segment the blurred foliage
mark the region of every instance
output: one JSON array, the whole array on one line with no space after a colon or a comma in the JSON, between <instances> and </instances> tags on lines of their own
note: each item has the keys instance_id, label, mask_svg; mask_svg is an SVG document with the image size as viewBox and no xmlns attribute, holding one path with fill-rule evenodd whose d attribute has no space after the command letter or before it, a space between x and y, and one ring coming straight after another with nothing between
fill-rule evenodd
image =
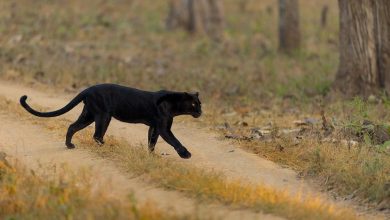
<instances>
[{"instance_id":1,"label":"blurred foliage","mask_svg":"<svg viewBox=\"0 0 390 220\"><path fill-rule=\"evenodd\" d=\"M0 4L0 28L2 35L0 39L0 74L6 78L22 78L28 81L36 80L49 84L66 87L81 87L97 83L110 82L123 84L149 90L167 89L176 90L198 90L204 99L215 101L220 99L226 103L248 102L255 104L260 99L279 97L293 97L304 100L312 97L324 95L328 91L338 64L338 20L337 1L300 1L302 35L303 41L302 50L290 56L277 54L277 1L271 0L224 1L226 24L223 42L215 42L204 36L193 36L181 30L170 32L165 29L165 21L168 8L167 1L138 0L84 1L41 1L22 0L17 2L3 0ZM320 12L323 5L329 5L329 24L323 29L320 25Z\"/></svg>"}]
</instances>

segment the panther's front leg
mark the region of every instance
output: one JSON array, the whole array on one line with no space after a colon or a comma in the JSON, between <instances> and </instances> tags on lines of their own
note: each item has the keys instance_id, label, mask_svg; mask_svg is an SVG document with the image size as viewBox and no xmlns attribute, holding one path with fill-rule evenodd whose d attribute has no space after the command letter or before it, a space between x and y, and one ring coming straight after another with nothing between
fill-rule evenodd
<instances>
[{"instance_id":1,"label":"panther's front leg","mask_svg":"<svg viewBox=\"0 0 390 220\"><path fill-rule=\"evenodd\" d=\"M183 158L187 159L191 157L191 153L181 144L173 134L170 129L170 127L172 124L172 118L169 118L171 119L161 121L158 126L158 132L163 139L169 144L174 147L174 148L177 152L181 158Z\"/></svg>"},{"instance_id":2,"label":"panther's front leg","mask_svg":"<svg viewBox=\"0 0 390 220\"><path fill-rule=\"evenodd\" d=\"M148 147L150 152L153 152L155 148L155 146L157 142L159 135L157 131L157 128L152 126L149 127L148 136Z\"/></svg>"}]
</instances>

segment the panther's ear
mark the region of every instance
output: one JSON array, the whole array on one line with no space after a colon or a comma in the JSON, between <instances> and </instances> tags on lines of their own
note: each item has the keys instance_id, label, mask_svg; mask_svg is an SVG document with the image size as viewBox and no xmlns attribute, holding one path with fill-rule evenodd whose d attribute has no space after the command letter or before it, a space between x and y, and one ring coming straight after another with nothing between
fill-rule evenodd
<instances>
[{"instance_id":1,"label":"panther's ear","mask_svg":"<svg viewBox=\"0 0 390 220\"><path fill-rule=\"evenodd\" d=\"M196 92L195 94L198 98L199 96L199 92Z\"/></svg>"}]
</instances>

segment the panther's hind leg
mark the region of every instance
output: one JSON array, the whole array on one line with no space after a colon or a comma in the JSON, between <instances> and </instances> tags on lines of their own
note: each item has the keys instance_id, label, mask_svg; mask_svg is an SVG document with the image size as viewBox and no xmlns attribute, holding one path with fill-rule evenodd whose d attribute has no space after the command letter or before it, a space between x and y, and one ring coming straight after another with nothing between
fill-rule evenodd
<instances>
[{"instance_id":1,"label":"panther's hind leg","mask_svg":"<svg viewBox=\"0 0 390 220\"><path fill-rule=\"evenodd\" d=\"M83 110L81 114L78 119L74 123L69 126L66 136L66 143L67 148L71 149L75 147L75 145L71 143L72 138L75 133L83 129L89 125L94 121L94 119L93 115L89 112L85 106L84 106Z\"/></svg>"},{"instance_id":2,"label":"panther's hind leg","mask_svg":"<svg viewBox=\"0 0 390 220\"><path fill-rule=\"evenodd\" d=\"M99 144L104 144L103 138L106 132L111 120L111 115L105 113L103 114L102 114L95 116L95 127L94 140Z\"/></svg>"},{"instance_id":3,"label":"panther's hind leg","mask_svg":"<svg viewBox=\"0 0 390 220\"><path fill-rule=\"evenodd\" d=\"M158 139L159 135L156 128L152 126L150 126L148 133L148 147L150 152L153 152L155 148L156 143Z\"/></svg>"},{"instance_id":4,"label":"panther's hind leg","mask_svg":"<svg viewBox=\"0 0 390 220\"><path fill-rule=\"evenodd\" d=\"M155 146L160 135L156 126L151 126L149 127L148 136L148 147L150 152L153 152L155 148ZM166 126L166 128L170 130L172 126L173 121L172 120L168 120Z\"/></svg>"}]
</instances>

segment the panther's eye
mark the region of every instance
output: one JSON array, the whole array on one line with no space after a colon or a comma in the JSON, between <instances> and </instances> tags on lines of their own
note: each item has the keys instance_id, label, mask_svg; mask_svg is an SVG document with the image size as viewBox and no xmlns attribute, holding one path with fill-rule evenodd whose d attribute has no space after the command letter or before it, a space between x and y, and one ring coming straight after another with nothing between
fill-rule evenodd
<instances>
[{"instance_id":1,"label":"panther's eye","mask_svg":"<svg viewBox=\"0 0 390 220\"><path fill-rule=\"evenodd\" d=\"M194 103L192 103L192 107L195 107L197 105Z\"/></svg>"}]
</instances>

